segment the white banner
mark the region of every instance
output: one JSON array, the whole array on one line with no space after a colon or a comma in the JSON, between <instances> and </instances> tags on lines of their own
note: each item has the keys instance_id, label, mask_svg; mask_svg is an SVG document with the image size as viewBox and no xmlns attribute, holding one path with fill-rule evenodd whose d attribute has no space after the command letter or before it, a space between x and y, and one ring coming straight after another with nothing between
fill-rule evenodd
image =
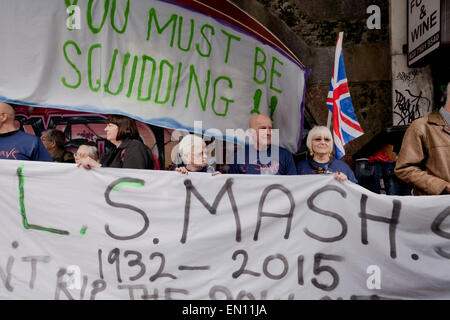
<instances>
[{"instance_id":1,"label":"white banner","mask_svg":"<svg viewBox=\"0 0 450 320\"><path fill-rule=\"evenodd\" d=\"M275 128L283 127L280 133L280 144L293 152L297 151L303 120L303 109L306 77L309 71L278 51L235 27L185 7L163 1L140 0L126 1L87 1L24 0L20 1L0 0L0 91L0 101L31 105L101 113L122 113L148 123L169 128L194 130L194 121L203 121L203 131L212 128L219 129L228 141L233 135L225 129L248 128L248 121L253 114L262 113L273 116Z\"/></svg>"},{"instance_id":2,"label":"white banner","mask_svg":"<svg viewBox=\"0 0 450 320\"><path fill-rule=\"evenodd\" d=\"M330 176L279 176L190 174L186 176L173 172L102 168L88 171L70 164L54 164L0 160L0 218L2 229L0 236L0 299L289 299L450 299L450 216L449 196L397 197L374 194L352 183L339 183Z\"/></svg>"}]
</instances>

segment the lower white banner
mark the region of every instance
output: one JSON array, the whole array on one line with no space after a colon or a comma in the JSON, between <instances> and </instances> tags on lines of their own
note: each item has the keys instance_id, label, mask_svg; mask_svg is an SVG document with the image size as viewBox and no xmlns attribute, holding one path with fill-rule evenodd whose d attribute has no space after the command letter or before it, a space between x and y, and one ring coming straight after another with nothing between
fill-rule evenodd
<instances>
[{"instance_id":1,"label":"lower white banner","mask_svg":"<svg viewBox=\"0 0 450 320\"><path fill-rule=\"evenodd\" d=\"M0 220L3 231L0 235L0 299L231 299L450 299L450 196L402 197L377 195L349 182L341 183L328 176L279 176L190 174L185 176L175 172L101 168L89 171L69 164L0 160Z\"/></svg>"}]
</instances>

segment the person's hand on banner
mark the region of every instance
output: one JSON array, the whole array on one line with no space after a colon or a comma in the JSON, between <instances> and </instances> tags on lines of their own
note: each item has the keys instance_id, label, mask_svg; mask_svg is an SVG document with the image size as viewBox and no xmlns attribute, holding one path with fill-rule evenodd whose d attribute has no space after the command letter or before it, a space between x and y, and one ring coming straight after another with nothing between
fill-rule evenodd
<instances>
[{"instance_id":1,"label":"person's hand on banner","mask_svg":"<svg viewBox=\"0 0 450 320\"><path fill-rule=\"evenodd\" d=\"M448 184L445 190L446 193L449 194L450 194L450 184Z\"/></svg>"},{"instance_id":2,"label":"person's hand on banner","mask_svg":"<svg viewBox=\"0 0 450 320\"><path fill-rule=\"evenodd\" d=\"M179 167L175 169L177 170L176 171L184 175L184 174L188 174L190 172L185 168L187 167ZM213 176L221 174L221 172L220 171L216 171L212 173L211 176Z\"/></svg>"},{"instance_id":3,"label":"person's hand on banner","mask_svg":"<svg viewBox=\"0 0 450 320\"><path fill-rule=\"evenodd\" d=\"M346 175L342 172L338 172L340 171L336 172L335 171L334 175L333 175L336 180L341 181L347 181L348 179Z\"/></svg>"},{"instance_id":4,"label":"person's hand on banner","mask_svg":"<svg viewBox=\"0 0 450 320\"><path fill-rule=\"evenodd\" d=\"M184 167L179 167L175 169L177 170L176 171L182 174L188 174L189 171Z\"/></svg>"},{"instance_id":5,"label":"person's hand on banner","mask_svg":"<svg viewBox=\"0 0 450 320\"><path fill-rule=\"evenodd\" d=\"M101 164L93 159L89 157L87 157L83 159L77 164L77 167L79 167L81 166L86 169L89 169L101 167Z\"/></svg>"}]
</instances>

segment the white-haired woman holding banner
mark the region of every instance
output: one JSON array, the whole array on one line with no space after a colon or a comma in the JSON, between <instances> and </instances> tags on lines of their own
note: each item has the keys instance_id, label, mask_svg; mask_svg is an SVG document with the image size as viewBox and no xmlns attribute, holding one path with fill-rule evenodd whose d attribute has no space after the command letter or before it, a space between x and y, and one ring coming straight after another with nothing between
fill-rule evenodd
<instances>
[{"instance_id":1,"label":"white-haired woman holding banner","mask_svg":"<svg viewBox=\"0 0 450 320\"><path fill-rule=\"evenodd\" d=\"M310 152L307 160L302 161L297 164L297 174L301 175L312 174L323 174L332 173L337 180L342 181L350 180L355 183L358 183L352 170L345 162L335 159L332 155L333 147L334 145L331 132L326 126L315 126L310 131L307 137L307 147Z\"/></svg>"},{"instance_id":2,"label":"white-haired woman holding banner","mask_svg":"<svg viewBox=\"0 0 450 320\"><path fill-rule=\"evenodd\" d=\"M207 164L206 145L202 138L193 134L185 135L178 145L178 153L180 157L182 162L179 167L176 168L176 171L186 175L190 172L208 172L214 175L220 174L220 172L215 170L212 164Z\"/></svg>"}]
</instances>

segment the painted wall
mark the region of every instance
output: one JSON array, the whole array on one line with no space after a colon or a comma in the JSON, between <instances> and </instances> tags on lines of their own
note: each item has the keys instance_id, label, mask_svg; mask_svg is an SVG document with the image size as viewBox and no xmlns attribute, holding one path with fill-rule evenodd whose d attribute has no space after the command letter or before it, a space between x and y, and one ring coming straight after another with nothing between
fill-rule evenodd
<instances>
[{"instance_id":1,"label":"painted wall","mask_svg":"<svg viewBox=\"0 0 450 320\"><path fill-rule=\"evenodd\" d=\"M416 119L424 116L432 111L433 91L433 80L431 76L431 70L429 66L418 68L409 68L407 65L407 56L403 52L403 45L407 45L407 10L405 1L390 0L391 32L392 79L392 90L393 122L393 126L404 125L408 125Z\"/></svg>"}]
</instances>

